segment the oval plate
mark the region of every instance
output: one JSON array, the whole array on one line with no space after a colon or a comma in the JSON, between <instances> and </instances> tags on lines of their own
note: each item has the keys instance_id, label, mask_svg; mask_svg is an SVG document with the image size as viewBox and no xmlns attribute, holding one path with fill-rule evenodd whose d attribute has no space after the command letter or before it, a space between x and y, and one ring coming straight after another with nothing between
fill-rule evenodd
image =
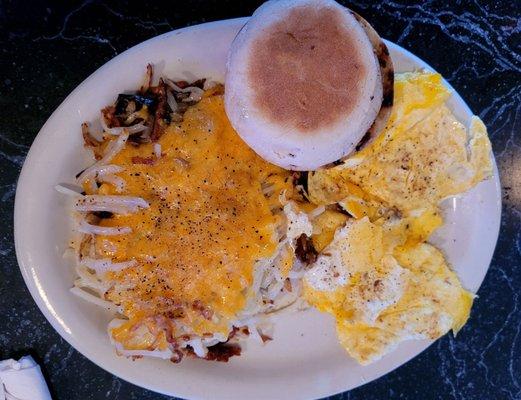
<instances>
[{"instance_id":1,"label":"oval plate","mask_svg":"<svg viewBox=\"0 0 521 400\"><path fill-rule=\"evenodd\" d=\"M103 310L72 295L69 291L75 276L71 262L63 257L70 235L67 200L53 189L57 183L72 181L75 174L93 161L83 147L80 123L97 119L101 108L113 102L118 93L139 87L143 79L146 63L154 63L156 74L189 79L204 77L223 82L227 50L232 40L247 19L243 18L199 25L167 33L137 45L106 63L74 90L50 117L37 136L28 154L18 182L15 205L15 242L18 261L25 281L34 299L45 316L60 335L86 357L109 372L137 385L162 393L185 398L240 399L248 398L271 399L283 396L287 399L308 399L326 396L354 388L386 374L418 354L430 345L431 341L411 341L401 344L395 351L370 366L362 367L348 357L337 341L332 318L313 310L278 317L275 322L274 340L264 346L248 341L241 357L231 359L228 364L189 359L178 365L163 360L145 359L134 362L116 355L108 339L106 329L111 316ZM501 197L497 169L494 162L495 176L460 197L446 200L443 205L446 223L437 232L433 241L444 251L466 288L474 292L478 289L488 269L498 236L501 210ZM427 64L397 45L387 42L397 72L425 69L432 70ZM455 91L449 101L450 106L460 120L468 125L472 112Z\"/></svg>"}]
</instances>

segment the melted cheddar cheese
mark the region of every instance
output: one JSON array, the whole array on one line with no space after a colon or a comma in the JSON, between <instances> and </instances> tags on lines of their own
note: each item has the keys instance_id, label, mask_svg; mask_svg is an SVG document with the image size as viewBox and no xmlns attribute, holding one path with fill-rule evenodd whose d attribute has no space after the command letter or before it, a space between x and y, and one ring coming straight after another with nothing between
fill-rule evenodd
<instances>
[{"instance_id":1,"label":"melted cheddar cheese","mask_svg":"<svg viewBox=\"0 0 521 400\"><path fill-rule=\"evenodd\" d=\"M277 246L276 228L281 222L273 210L280 206L278 199L281 189L289 193L293 190L289 173L262 160L243 142L231 126L224 111L222 95L206 95L201 101L186 112L182 123L170 125L159 141L162 153L160 159L155 156L152 144L143 144L137 147L129 144L110 162L124 168L118 175L127 183L123 194L142 197L151 207L130 215L117 215L101 221L100 225L110 227L130 227L132 232L123 236L96 236L96 249L100 257L108 257L115 261L138 260L137 265L119 272L108 272L107 277L116 283L106 294L107 299L122 306L124 314L131 320L113 331L114 338L123 340L127 329L148 317L164 315L168 318L179 318L190 326L195 334L220 333L227 335L231 323L245 306L256 260L272 256ZM115 187L103 183L99 194L115 194ZM272 194L264 195L266 185L273 187Z\"/></svg>"}]
</instances>

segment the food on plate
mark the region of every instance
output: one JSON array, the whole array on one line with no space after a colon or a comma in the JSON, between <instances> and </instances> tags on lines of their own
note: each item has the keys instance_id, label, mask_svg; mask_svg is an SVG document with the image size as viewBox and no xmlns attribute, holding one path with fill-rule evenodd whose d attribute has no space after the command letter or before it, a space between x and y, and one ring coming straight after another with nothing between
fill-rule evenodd
<instances>
[{"instance_id":1,"label":"food on plate","mask_svg":"<svg viewBox=\"0 0 521 400\"><path fill-rule=\"evenodd\" d=\"M231 125L224 110L223 86L201 80L191 83L163 78L153 85L153 71L149 65L146 82L135 94L120 94L114 104L101 111L101 132L96 133L87 123L81 127L85 144L98 161L77 175L78 191L59 185L58 190L73 195L76 236L73 240L78 277L72 292L117 314L107 331L118 353L128 356L155 356L178 362L186 355L222 361L240 353L240 340L251 335L262 341L270 340L269 316L276 311L312 306L335 317L339 341L349 354L361 364L373 363L403 341L411 339L436 339L451 330L458 332L469 316L473 295L464 289L440 250L427 242L431 234L444 222L438 205L443 198L464 192L492 174L490 146L483 123L475 116L468 130L457 120L445 103L450 94L437 73L421 72L398 74L395 81L395 103L387 125L374 142L332 168L306 172L292 172L266 162L243 142Z\"/></svg>"},{"instance_id":2,"label":"food on plate","mask_svg":"<svg viewBox=\"0 0 521 400\"><path fill-rule=\"evenodd\" d=\"M81 235L76 242L78 279L73 290L77 294L117 312L118 316L109 325L109 335L119 353L130 356L151 355L178 361L188 353L209 359L225 360L241 351L234 341L248 333L267 341L268 333L261 330L261 315L280 309L294 302L299 293L299 282L287 278L293 273L296 239L303 234L312 234L308 216L299 208L303 198L293 183L297 175L266 162L245 145L229 124L224 109L221 84L206 88L203 80L191 84L162 79L155 86L148 81L138 93L119 95L115 104L102 110L103 134L95 136L85 124L83 131L86 146L93 151L98 161L78 175L77 182L82 185L83 194L75 195L76 229Z\"/></svg>"},{"instance_id":3,"label":"food on plate","mask_svg":"<svg viewBox=\"0 0 521 400\"><path fill-rule=\"evenodd\" d=\"M449 196L464 192L479 182L491 175L490 145L484 125L477 117L473 118L469 131L457 120L448 107L444 104L450 94L438 74L429 74L407 73L398 76L395 86L395 104L387 127L373 145L354 155L340 165L332 169L319 171L312 175L309 183L311 199L317 202L327 202L346 197L350 194L357 195L346 185L342 186L344 192L322 186L326 181L322 178L326 176L333 182L343 179L355 185L368 195L394 206L403 212L430 207L436 207L441 200Z\"/></svg>"},{"instance_id":4,"label":"food on plate","mask_svg":"<svg viewBox=\"0 0 521 400\"><path fill-rule=\"evenodd\" d=\"M387 226L396 222L370 222L368 217L349 220L344 227L337 231L334 238L306 273L304 294L309 303L322 311L330 313L336 318L339 341L352 357L362 364L373 362L391 350L400 342L409 339L436 339L452 329L457 332L468 318L474 296L463 289L456 275L448 267L441 252L425 242L406 247L403 238L393 236L393 227Z\"/></svg>"},{"instance_id":5,"label":"food on plate","mask_svg":"<svg viewBox=\"0 0 521 400\"><path fill-rule=\"evenodd\" d=\"M451 330L457 332L467 320L474 296L463 288L454 272L450 269L441 251L426 242L433 231L443 223L438 202L449 196L464 192L492 174L491 150L485 127L476 116L467 130L444 104L450 94L437 73L416 73L397 74L395 85L395 104L387 126L373 144L335 167L310 173L308 181L309 198L312 203L331 207L335 205L352 217L321 245L323 249L304 275L304 296L309 304L334 316L340 342L351 356L364 365L379 359L403 341L410 339L436 339Z\"/></svg>"},{"instance_id":6,"label":"food on plate","mask_svg":"<svg viewBox=\"0 0 521 400\"><path fill-rule=\"evenodd\" d=\"M233 42L229 53L227 65L225 101L227 115L236 131L246 143L267 161L290 170L313 170L334 162L367 145L376 138L385 125L393 102L393 67L386 46L371 26L359 16L332 0L272 0L263 4L241 30Z\"/></svg>"},{"instance_id":7,"label":"food on plate","mask_svg":"<svg viewBox=\"0 0 521 400\"><path fill-rule=\"evenodd\" d=\"M372 27L356 14L330 0L284 0L265 3L239 33L230 50L225 85L201 79L191 82L156 77L150 64L140 90L118 95L114 103L101 111L100 124L82 124L84 146L91 151L96 161L76 175L76 188L59 184L56 189L73 197L74 234L71 242L78 275L71 292L112 312L108 334L118 353L130 357L155 356L178 362L187 356L222 361L241 353L241 342L248 336L267 343L272 337L270 318L274 313L313 307L334 317L339 341L350 356L363 365L375 362L405 340L438 338L451 330L455 333L467 322L474 296L463 287L441 251L428 242L432 233L444 223L440 201L467 191L492 174L491 147L484 124L475 116L467 128L457 119L447 104L450 93L439 74L422 71L395 74L387 49Z\"/></svg>"}]
</instances>

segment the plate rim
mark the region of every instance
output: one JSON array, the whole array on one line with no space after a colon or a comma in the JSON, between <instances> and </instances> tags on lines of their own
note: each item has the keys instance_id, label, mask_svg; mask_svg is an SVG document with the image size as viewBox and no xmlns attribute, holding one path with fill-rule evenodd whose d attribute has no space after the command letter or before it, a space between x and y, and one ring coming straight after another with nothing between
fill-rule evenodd
<instances>
[{"instance_id":1,"label":"plate rim","mask_svg":"<svg viewBox=\"0 0 521 400\"><path fill-rule=\"evenodd\" d=\"M71 333L66 331L58 319L57 315L53 315L34 278L31 274L31 267L27 264L21 249L20 225L22 202L20 196L21 188L29 178L28 170L35 153L34 148L38 147L44 139L44 134L51 120L55 119L71 98L85 86L113 64L117 62L126 55L136 52L154 42L177 33L195 31L203 27L234 24L245 23L250 17L240 17L203 23L173 30L151 38L137 44L110 59L92 73L70 92L48 118L36 135L27 154L18 178L14 204L14 241L18 265L25 283L33 299L41 312L57 333L78 352L99 367L113 375L121 379L154 392L170 395L180 396L170 391L165 391L147 384L146 380L138 381L126 377L114 367L102 365L97 360L94 353L90 352L79 343L75 339ZM500 231L502 210L501 181L494 155L492 153L493 169L493 177L496 200L496 209L495 228L493 234L495 238L494 249L491 254L485 274L479 286L478 291L490 269L491 262L496 249ZM387 46L405 54L427 70L435 72L434 68L414 54L399 45L384 39ZM420 351L408 357L391 369L375 376L357 386L362 386L379 378L397 369L426 350L435 341L430 341L430 343ZM460 97L466 113L473 114L469 106L449 82L443 79L444 84L448 87L450 91ZM321 396L328 396L338 394L350 389L346 388L334 393L322 393ZM202 398L193 395L189 398ZM311 398L304 395L302 398Z\"/></svg>"}]
</instances>

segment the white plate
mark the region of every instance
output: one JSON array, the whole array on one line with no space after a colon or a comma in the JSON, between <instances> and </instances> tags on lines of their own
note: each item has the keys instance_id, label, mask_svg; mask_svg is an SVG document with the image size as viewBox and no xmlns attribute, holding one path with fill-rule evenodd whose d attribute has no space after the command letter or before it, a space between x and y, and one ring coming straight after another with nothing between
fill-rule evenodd
<instances>
[{"instance_id":1,"label":"white plate","mask_svg":"<svg viewBox=\"0 0 521 400\"><path fill-rule=\"evenodd\" d=\"M172 77L208 77L222 82L224 75L226 53L232 40L246 19L236 19L200 25L168 33L144 42L119 55L99 69L70 94L44 125L32 145L19 178L15 207L15 243L20 268L28 288L42 312L60 335L85 356L106 370L137 385L162 393L186 398L239 399L249 398L262 399L307 399L325 396L357 387L393 370L428 347L430 341L413 341L404 343L389 355L371 366L363 367L351 360L337 342L332 318L312 310L287 316L276 321L274 340L263 347L249 341L243 355L225 364L188 359L177 365L161 360L146 359L133 362L115 355L107 337L106 328L110 315L95 306L73 296L69 291L74 278L73 266L62 255L67 246L70 231L67 201L53 189L55 183L71 181L75 174L91 162L82 145L80 123L97 119L101 108L114 101L117 94L140 86L147 63L154 63L156 72ZM477 291L488 268L498 236L501 207L500 185L496 168L494 177L459 198L444 201L446 225L437 232L435 241L445 252L466 288ZM416 68L432 69L415 56L396 45L387 42L397 71L410 71ZM467 124L472 112L455 92L448 102L460 120Z\"/></svg>"}]
</instances>

